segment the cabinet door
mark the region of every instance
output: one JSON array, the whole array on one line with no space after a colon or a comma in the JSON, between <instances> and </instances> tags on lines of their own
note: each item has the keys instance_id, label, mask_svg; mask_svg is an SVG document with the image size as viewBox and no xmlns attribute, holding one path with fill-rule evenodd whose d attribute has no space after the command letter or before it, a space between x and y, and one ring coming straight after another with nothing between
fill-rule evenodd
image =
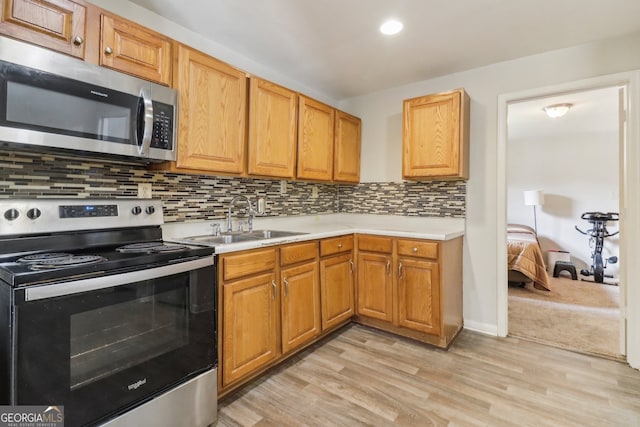
<instances>
[{"instance_id":1,"label":"cabinet door","mask_svg":"<svg viewBox=\"0 0 640 427\"><path fill-rule=\"evenodd\" d=\"M227 385L247 375L275 359L279 356L277 336L279 314L277 300L278 296L275 273L267 273L262 275L223 284L223 322L221 326L223 336L222 359L223 385Z\"/></svg>"},{"instance_id":2,"label":"cabinet door","mask_svg":"<svg viewBox=\"0 0 640 427\"><path fill-rule=\"evenodd\" d=\"M461 131L461 120L467 120L467 116L462 117L463 99L467 95L461 90L451 92L420 97L404 101L403 146L403 177L407 179L424 178L468 178L468 168L466 160L467 152L464 141L468 141L468 132Z\"/></svg>"},{"instance_id":3,"label":"cabinet door","mask_svg":"<svg viewBox=\"0 0 640 427\"><path fill-rule=\"evenodd\" d=\"M178 52L178 64L177 77L174 82L179 94L179 118L177 167L182 168L234 174L240 174L245 171L246 151L246 101L247 81L245 73L191 48L180 45Z\"/></svg>"},{"instance_id":4,"label":"cabinet door","mask_svg":"<svg viewBox=\"0 0 640 427\"><path fill-rule=\"evenodd\" d=\"M322 316L322 329L325 330L346 322L354 315L354 265L352 259L352 254L347 254L324 259L320 260L320 281Z\"/></svg>"},{"instance_id":5,"label":"cabinet door","mask_svg":"<svg viewBox=\"0 0 640 427\"><path fill-rule=\"evenodd\" d=\"M360 158L361 136L361 120L344 112L336 111L336 119L334 165L333 177L334 181L358 183L360 179Z\"/></svg>"},{"instance_id":6,"label":"cabinet door","mask_svg":"<svg viewBox=\"0 0 640 427\"><path fill-rule=\"evenodd\" d=\"M100 65L104 66L148 80L167 85L171 85L171 40L157 33L128 21L120 19L110 15L102 14L101 23Z\"/></svg>"},{"instance_id":7,"label":"cabinet door","mask_svg":"<svg viewBox=\"0 0 640 427\"><path fill-rule=\"evenodd\" d=\"M297 163L297 178L324 181L332 181L333 161L334 129L334 108L300 95L299 100L298 154Z\"/></svg>"},{"instance_id":8,"label":"cabinet door","mask_svg":"<svg viewBox=\"0 0 640 427\"><path fill-rule=\"evenodd\" d=\"M254 175L287 178L293 178L295 174L297 115L297 93L264 80L251 77L250 90L249 134L248 145L248 173Z\"/></svg>"},{"instance_id":9,"label":"cabinet door","mask_svg":"<svg viewBox=\"0 0 640 427\"><path fill-rule=\"evenodd\" d=\"M85 27L86 15L86 7L69 0L0 0L0 33L15 38L83 59L85 55L85 45L86 31Z\"/></svg>"},{"instance_id":10,"label":"cabinet door","mask_svg":"<svg viewBox=\"0 0 640 427\"><path fill-rule=\"evenodd\" d=\"M287 268L281 271L282 338L282 351L286 353L310 341L320 333L320 299L317 261L313 261L299 266Z\"/></svg>"},{"instance_id":11,"label":"cabinet door","mask_svg":"<svg viewBox=\"0 0 640 427\"><path fill-rule=\"evenodd\" d=\"M361 315L392 322L393 320L393 285L391 259L390 255L359 252L358 259L357 312Z\"/></svg>"},{"instance_id":12,"label":"cabinet door","mask_svg":"<svg viewBox=\"0 0 640 427\"><path fill-rule=\"evenodd\" d=\"M433 262L401 257L398 261L398 309L399 325L415 330L436 335L440 335L440 288L438 264Z\"/></svg>"}]
</instances>

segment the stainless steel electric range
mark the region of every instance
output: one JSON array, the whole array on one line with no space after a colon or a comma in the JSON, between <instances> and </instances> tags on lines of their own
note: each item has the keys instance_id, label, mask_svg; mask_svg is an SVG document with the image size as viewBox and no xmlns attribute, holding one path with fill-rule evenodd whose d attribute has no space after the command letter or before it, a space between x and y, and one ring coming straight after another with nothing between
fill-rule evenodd
<instances>
[{"instance_id":1,"label":"stainless steel electric range","mask_svg":"<svg viewBox=\"0 0 640 427\"><path fill-rule=\"evenodd\" d=\"M64 407L65 426L101 425L207 426L216 419L217 330L216 325L216 275L212 248L163 242L160 225L164 222L160 201L136 199L96 200L78 199L36 199L32 200L0 200L0 405L47 405Z\"/></svg>"}]
</instances>

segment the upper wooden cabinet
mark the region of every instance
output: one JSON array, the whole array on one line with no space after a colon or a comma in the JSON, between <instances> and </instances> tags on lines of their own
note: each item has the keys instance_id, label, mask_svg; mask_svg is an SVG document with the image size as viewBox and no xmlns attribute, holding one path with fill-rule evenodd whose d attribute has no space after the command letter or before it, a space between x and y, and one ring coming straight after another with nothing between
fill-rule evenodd
<instances>
[{"instance_id":1,"label":"upper wooden cabinet","mask_svg":"<svg viewBox=\"0 0 640 427\"><path fill-rule=\"evenodd\" d=\"M319 181L331 181L333 174L334 119L334 108L304 96L300 94L299 99L298 151L297 160L297 178Z\"/></svg>"},{"instance_id":2,"label":"upper wooden cabinet","mask_svg":"<svg viewBox=\"0 0 640 427\"><path fill-rule=\"evenodd\" d=\"M462 88L454 91L409 99L404 101L403 110L403 178L412 180L427 179L469 179L469 111L470 101L468 96Z\"/></svg>"},{"instance_id":3,"label":"upper wooden cabinet","mask_svg":"<svg viewBox=\"0 0 640 427\"><path fill-rule=\"evenodd\" d=\"M361 119L341 111L336 111L335 118L335 144L333 180L339 182L359 183L360 179Z\"/></svg>"},{"instance_id":4,"label":"upper wooden cabinet","mask_svg":"<svg viewBox=\"0 0 640 427\"><path fill-rule=\"evenodd\" d=\"M148 80L169 86L171 82L171 49L172 43L170 39L160 34L126 20L111 15L101 14L101 30L99 64L104 66Z\"/></svg>"},{"instance_id":5,"label":"upper wooden cabinet","mask_svg":"<svg viewBox=\"0 0 640 427\"><path fill-rule=\"evenodd\" d=\"M298 109L297 100L297 94L290 90L261 79L252 77L250 83L249 133L248 144L248 174L253 175L286 178L291 178L295 177L297 114Z\"/></svg>"},{"instance_id":6,"label":"upper wooden cabinet","mask_svg":"<svg viewBox=\"0 0 640 427\"><path fill-rule=\"evenodd\" d=\"M246 153L246 114L247 80L245 73L196 50L180 44L178 51L178 63L174 78L174 87L179 91L177 168L229 174L241 174L245 173Z\"/></svg>"},{"instance_id":7,"label":"upper wooden cabinet","mask_svg":"<svg viewBox=\"0 0 640 427\"><path fill-rule=\"evenodd\" d=\"M86 6L69 0L0 0L0 33L15 38L79 58L84 59L85 55L86 21Z\"/></svg>"}]
</instances>

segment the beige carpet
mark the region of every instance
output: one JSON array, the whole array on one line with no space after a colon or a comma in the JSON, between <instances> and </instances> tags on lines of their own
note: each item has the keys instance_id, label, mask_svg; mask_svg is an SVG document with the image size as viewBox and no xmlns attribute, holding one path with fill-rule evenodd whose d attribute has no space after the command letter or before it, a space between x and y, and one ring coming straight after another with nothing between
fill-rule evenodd
<instances>
[{"instance_id":1,"label":"beige carpet","mask_svg":"<svg viewBox=\"0 0 640 427\"><path fill-rule=\"evenodd\" d=\"M515 336L569 349L590 353L614 357L619 357L619 315L619 287L588 282L560 277L556 278L550 277L553 292L543 292L533 289L530 284L523 288L509 286L509 334Z\"/></svg>"}]
</instances>

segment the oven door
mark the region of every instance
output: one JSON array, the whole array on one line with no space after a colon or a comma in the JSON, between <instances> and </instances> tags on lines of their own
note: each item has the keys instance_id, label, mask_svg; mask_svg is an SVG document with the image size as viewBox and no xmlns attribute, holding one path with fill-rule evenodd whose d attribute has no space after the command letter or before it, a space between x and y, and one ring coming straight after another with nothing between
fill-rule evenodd
<instances>
[{"instance_id":1,"label":"oven door","mask_svg":"<svg viewBox=\"0 0 640 427\"><path fill-rule=\"evenodd\" d=\"M169 265L90 279L27 288L16 292L14 364L12 404L64 405L67 426L90 424L108 419L216 366L217 362L215 269L212 256Z\"/></svg>"}]
</instances>

